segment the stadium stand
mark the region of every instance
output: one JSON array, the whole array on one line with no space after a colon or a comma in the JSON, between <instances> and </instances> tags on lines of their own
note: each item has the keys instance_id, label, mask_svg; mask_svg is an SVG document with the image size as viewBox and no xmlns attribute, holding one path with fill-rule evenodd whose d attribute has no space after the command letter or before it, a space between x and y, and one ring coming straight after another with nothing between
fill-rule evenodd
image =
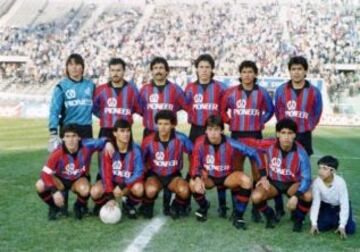
<instances>
[{"instance_id":1,"label":"stadium stand","mask_svg":"<svg viewBox=\"0 0 360 252\"><path fill-rule=\"evenodd\" d=\"M77 52L83 55L86 61L86 74L97 82L106 79L107 60L113 56L121 56L129 63L128 74L138 84L148 80L148 64L153 55L161 55L167 58L172 66L171 77L176 78L193 74L192 61L201 53L210 52L216 59L216 74L222 76L234 76L238 74L237 65L244 59L251 59L257 62L261 76L287 77L287 61L292 55L300 54L309 59L309 78L324 78L331 101L339 101L338 95L357 95L360 87L359 76L355 71L339 71L335 65L355 66L360 64L360 6L354 6L348 1L306 1L301 3L272 1L262 2L231 1L228 5L221 2L203 2L194 4L184 1L169 5L167 1L147 1L151 5L142 6L108 3L104 5L72 0L68 1L54 0L40 0L35 2L26 0L12 1L13 6L19 6L15 14L0 31L0 56L26 56L30 60L26 62L0 62L0 74L3 80L26 84L35 83L36 88L30 92L46 94L50 84L55 82L63 76L64 61L71 52ZM14 90L7 84L1 84L1 90Z\"/></svg>"}]
</instances>

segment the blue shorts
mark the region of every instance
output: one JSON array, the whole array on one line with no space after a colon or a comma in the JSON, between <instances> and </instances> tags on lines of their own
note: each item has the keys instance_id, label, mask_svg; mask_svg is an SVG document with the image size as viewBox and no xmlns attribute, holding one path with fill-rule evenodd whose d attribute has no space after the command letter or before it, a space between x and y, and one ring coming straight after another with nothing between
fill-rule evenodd
<instances>
[{"instance_id":1,"label":"blue shorts","mask_svg":"<svg viewBox=\"0 0 360 252\"><path fill-rule=\"evenodd\" d=\"M339 225L340 206L333 206L327 203L323 202L321 202L318 219L318 227L319 231L326 231L332 229L337 229ZM356 223L355 223L353 218L351 205L349 202L349 217L347 223L345 227L345 230L347 234L351 234L355 233L356 227Z\"/></svg>"}]
</instances>

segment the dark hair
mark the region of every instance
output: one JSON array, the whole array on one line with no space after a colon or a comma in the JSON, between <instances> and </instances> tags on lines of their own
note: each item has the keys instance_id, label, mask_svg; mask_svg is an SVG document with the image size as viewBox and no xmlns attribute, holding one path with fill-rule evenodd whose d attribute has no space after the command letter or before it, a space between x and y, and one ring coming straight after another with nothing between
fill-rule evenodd
<instances>
[{"instance_id":1,"label":"dark hair","mask_svg":"<svg viewBox=\"0 0 360 252\"><path fill-rule=\"evenodd\" d=\"M78 126L77 124L69 124L64 126L61 128L61 132L62 134L60 135L64 136L66 132L67 133L74 133L78 135L79 137Z\"/></svg>"},{"instance_id":2,"label":"dark hair","mask_svg":"<svg viewBox=\"0 0 360 252\"><path fill-rule=\"evenodd\" d=\"M158 64L162 64L164 65L167 72L169 72L170 68L169 69L169 65L166 59L162 57L156 57L153 59L152 60L150 64L150 70L152 70L154 65Z\"/></svg>"},{"instance_id":3,"label":"dark hair","mask_svg":"<svg viewBox=\"0 0 360 252\"><path fill-rule=\"evenodd\" d=\"M158 123L159 120L163 119L167 120L171 120L170 121L172 125L177 125L177 117L175 113L173 111L169 110L160 110L160 111L156 113L155 118L155 123Z\"/></svg>"},{"instance_id":4,"label":"dark hair","mask_svg":"<svg viewBox=\"0 0 360 252\"><path fill-rule=\"evenodd\" d=\"M308 69L308 65L307 61L304 57L300 56L295 56L291 58L288 64L288 69L290 70L293 65L302 65L305 70L307 71Z\"/></svg>"},{"instance_id":5,"label":"dark hair","mask_svg":"<svg viewBox=\"0 0 360 252\"><path fill-rule=\"evenodd\" d=\"M276 132L280 132L283 129L289 129L295 133L297 132L297 126L296 122L291 119L287 118L283 118L285 119L282 119L276 123Z\"/></svg>"},{"instance_id":6,"label":"dark hair","mask_svg":"<svg viewBox=\"0 0 360 252\"><path fill-rule=\"evenodd\" d=\"M244 68L249 68L253 69L254 73L257 75L258 73L258 69L255 62L247 60L246 60L242 62L241 63L239 66L239 70L240 74L241 72ZM258 82L257 81L257 78L255 76L254 83ZM240 82L242 82L241 77L239 78Z\"/></svg>"},{"instance_id":7,"label":"dark hair","mask_svg":"<svg viewBox=\"0 0 360 252\"><path fill-rule=\"evenodd\" d=\"M255 74L258 74L258 69L255 62L247 60L246 60L242 62L241 63L239 66L239 72L240 72L245 68L252 68Z\"/></svg>"},{"instance_id":8,"label":"dark hair","mask_svg":"<svg viewBox=\"0 0 360 252\"><path fill-rule=\"evenodd\" d=\"M131 124L126 120L122 119L118 119L115 123L112 129L112 132L116 132L119 129L129 129L130 131L130 139L129 144L132 144L133 142L133 138ZM111 134L111 139L115 146L116 140L113 134Z\"/></svg>"},{"instance_id":9,"label":"dark hair","mask_svg":"<svg viewBox=\"0 0 360 252\"><path fill-rule=\"evenodd\" d=\"M337 159L334 157L330 155L327 155L322 157L318 160L317 164L319 165L322 164L333 168L337 170L339 164L338 159Z\"/></svg>"},{"instance_id":10,"label":"dark hair","mask_svg":"<svg viewBox=\"0 0 360 252\"><path fill-rule=\"evenodd\" d=\"M224 123L222 121L221 117L217 115L212 115L208 117L206 121L206 128L209 127L218 126L222 129L220 130L224 130Z\"/></svg>"},{"instance_id":11,"label":"dark hair","mask_svg":"<svg viewBox=\"0 0 360 252\"><path fill-rule=\"evenodd\" d=\"M69 73L67 67L72 61L76 64L80 64L82 67L84 72L85 66L84 60L83 58L80 54L74 53L72 54L67 58L66 63L66 75L69 76Z\"/></svg>"},{"instance_id":12,"label":"dark hair","mask_svg":"<svg viewBox=\"0 0 360 252\"><path fill-rule=\"evenodd\" d=\"M212 69L216 68L215 67L215 62L213 58L210 54L203 54L201 55L196 59L194 64L197 69L198 67L198 66L201 61L205 61L209 63L210 64Z\"/></svg>"},{"instance_id":13,"label":"dark hair","mask_svg":"<svg viewBox=\"0 0 360 252\"><path fill-rule=\"evenodd\" d=\"M111 58L108 64L109 67L113 65L122 65L124 71L126 68L126 64L124 60L120 58Z\"/></svg>"},{"instance_id":14,"label":"dark hair","mask_svg":"<svg viewBox=\"0 0 360 252\"><path fill-rule=\"evenodd\" d=\"M115 123L113 129L113 131L115 131L120 128L126 128L131 129L131 124L126 120L122 119L118 119Z\"/></svg>"}]
</instances>

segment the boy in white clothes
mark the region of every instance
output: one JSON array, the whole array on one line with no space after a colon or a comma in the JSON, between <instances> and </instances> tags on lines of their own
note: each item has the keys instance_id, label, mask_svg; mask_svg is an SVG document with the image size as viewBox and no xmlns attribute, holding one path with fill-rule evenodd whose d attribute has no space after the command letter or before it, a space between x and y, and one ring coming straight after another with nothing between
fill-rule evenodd
<instances>
[{"instance_id":1,"label":"boy in white clothes","mask_svg":"<svg viewBox=\"0 0 360 252\"><path fill-rule=\"evenodd\" d=\"M341 239L347 239L347 234L351 234L355 233L356 225L353 219L351 207L349 201L348 192L345 180L335 173L339 164L337 159L331 156L324 156L318 160L319 171L318 172L319 176L315 180L312 187L313 196L313 200L310 212L311 227L310 234L317 234L321 231L326 231L332 229L336 229L335 233L339 234Z\"/></svg>"}]
</instances>

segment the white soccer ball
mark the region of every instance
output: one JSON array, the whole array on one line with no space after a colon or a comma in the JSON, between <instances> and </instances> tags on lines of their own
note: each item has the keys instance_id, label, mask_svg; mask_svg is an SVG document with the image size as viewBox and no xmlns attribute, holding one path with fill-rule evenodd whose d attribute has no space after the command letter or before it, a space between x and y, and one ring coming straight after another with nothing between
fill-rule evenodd
<instances>
[{"instance_id":1,"label":"white soccer ball","mask_svg":"<svg viewBox=\"0 0 360 252\"><path fill-rule=\"evenodd\" d=\"M106 204L100 209L100 211L99 216L102 222L106 224L115 224L119 222L121 218L121 210L117 203L116 206L113 207Z\"/></svg>"}]
</instances>

